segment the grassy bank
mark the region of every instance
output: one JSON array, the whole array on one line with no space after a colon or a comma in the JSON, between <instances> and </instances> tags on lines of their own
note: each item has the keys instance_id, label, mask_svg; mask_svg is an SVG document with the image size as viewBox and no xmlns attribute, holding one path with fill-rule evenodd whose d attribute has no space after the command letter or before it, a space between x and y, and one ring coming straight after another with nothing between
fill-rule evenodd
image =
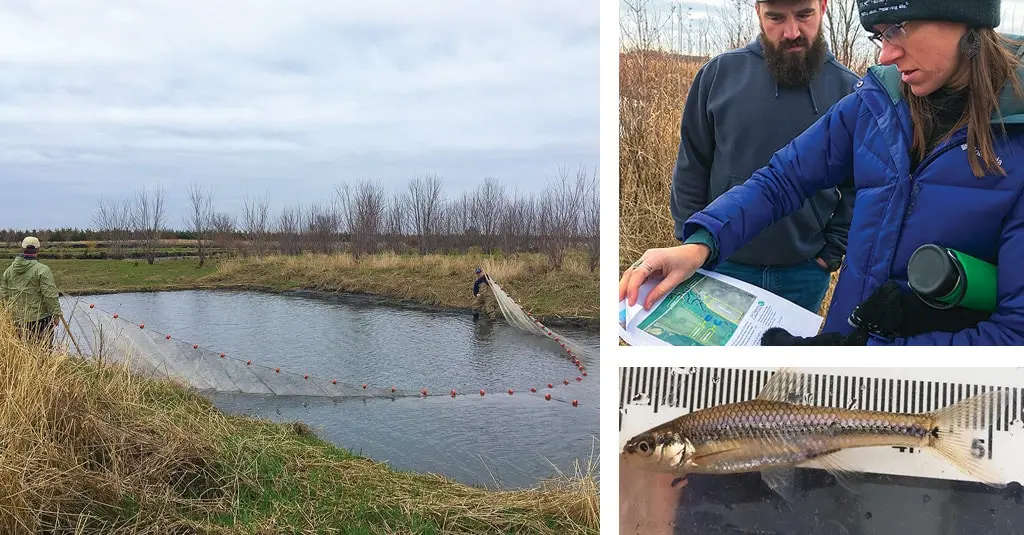
<instances>
[{"instance_id":1,"label":"grassy bank","mask_svg":"<svg viewBox=\"0 0 1024 535\"><path fill-rule=\"evenodd\" d=\"M0 513L0 533L112 533L398 533L596 533L598 529L598 492L593 477L565 478L531 490L500 492L469 487L435 476L399 472L316 439L303 424L283 425L224 415L203 398L167 382L138 379L119 367L101 367L62 355L50 356L16 338L8 318L0 312L0 381L5 395L0 400Z\"/></svg>"},{"instance_id":2,"label":"grassy bank","mask_svg":"<svg viewBox=\"0 0 1024 535\"><path fill-rule=\"evenodd\" d=\"M271 290L305 289L318 291L367 293L442 307L469 308L472 303L473 268L481 266L526 309L544 321L577 321L596 325L599 305L598 272L590 272L582 255L569 255L561 269L551 271L544 256L537 254L510 255L499 257L480 255L404 255L384 254L361 257L358 261L348 254L331 255L269 256L261 259L245 258L212 261L199 270L195 260L168 260L149 265L144 262L104 260L46 260L53 270L58 286L68 294L200 288L261 288Z\"/></svg>"}]
</instances>

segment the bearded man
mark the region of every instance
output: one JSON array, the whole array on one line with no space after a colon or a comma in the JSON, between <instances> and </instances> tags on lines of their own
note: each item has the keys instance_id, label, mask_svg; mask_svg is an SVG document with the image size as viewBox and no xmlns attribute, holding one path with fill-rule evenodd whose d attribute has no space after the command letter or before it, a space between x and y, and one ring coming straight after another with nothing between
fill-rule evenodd
<instances>
[{"instance_id":1,"label":"bearded man","mask_svg":"<svg viewBox=\"0 0 1024 535\"><path fill-rule=\"evenodd\" d=\"M853 91L859 76L837 61L825 44L822 26L827 0L760 0L754 3L761 29L759 37L745 47L723 53L706 63L694 77L682 114L679 149L672 179L671 204L676 239L682 239L684 222L694 213L703 209L730 188L743 182L768 163L772 156L820 118L828 108ZM843 187L816 192L799 210L765 229L715 270L767 290L813 312L818 312L829 283L830 273L839 269L845 253L854 197L852 176Z\"/></svg>"}]
</instances>

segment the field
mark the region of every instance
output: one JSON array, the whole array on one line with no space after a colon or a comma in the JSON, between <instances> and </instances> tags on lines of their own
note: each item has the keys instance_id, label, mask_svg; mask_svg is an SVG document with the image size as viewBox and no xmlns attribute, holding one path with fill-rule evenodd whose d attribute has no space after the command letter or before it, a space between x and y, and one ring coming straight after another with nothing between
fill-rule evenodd
<instances>
[{"instance_id":1,"label":"field","mask_svg":"<svg viewBox=\"0 0 1024 535\"><path fill-rule=\"evenodd\" d=\"M680 138L679 127L683 108L693 77L706 60L652 51L635 51L620 54L619 223L619 267L620 273L649 248L674 246L679 244L672 235L674 226L669 206L672 171L675 164ZM819 313L825 316L838 275L834 275Z\"/></svg>"}]
</instances>

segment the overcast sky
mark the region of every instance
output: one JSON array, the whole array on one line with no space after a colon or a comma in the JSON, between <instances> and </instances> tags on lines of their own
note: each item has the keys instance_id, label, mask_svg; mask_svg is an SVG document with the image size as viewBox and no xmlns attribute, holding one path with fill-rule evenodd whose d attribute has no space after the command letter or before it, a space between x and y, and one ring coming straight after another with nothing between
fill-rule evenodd
<instances>
[{"instance_id":1,"label":"overcast sky","mask_svg":"<svg viewBox=\"0 0 1024 535\"><path fill-rule=\"evenodd\" d=\"M166 188L170 226L182 228L186 183L196 179L213 187L219 210L240 213L243 195L270 195L275 214L286 205L323 201L343 182L379 178L389 189L404 188L411 177L428 173L440 174L449 193L461 193L491 175L519 192L540 191L561 166L586 166L592 175L598 164L599 14L596 0L560 0L543 2L455 0L441 2L282 0L151 1L77 0L50 1L0 0L0 228L89 227L99 198L128 198L143 186Z\"/></svg>"}]
</instances>

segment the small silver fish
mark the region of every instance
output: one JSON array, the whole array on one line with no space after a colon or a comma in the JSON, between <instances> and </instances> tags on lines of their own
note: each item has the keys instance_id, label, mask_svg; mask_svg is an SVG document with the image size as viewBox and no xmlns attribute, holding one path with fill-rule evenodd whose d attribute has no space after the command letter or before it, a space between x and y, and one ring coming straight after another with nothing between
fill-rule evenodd
<instances>
[{"instance_id":1,"label":"small silver fish","mask_svg":"<svg viewBox=\"0 0 1024 535\"><path fill-rule=\"evenodd\" d=\"M1006 486L983 459L985 451L977 446L992 422L990 416L1001 410L1007 395L994 391L972 397L932 413L912 414L857 410L817 406L806 403L811 383L790 370L779 370L755 399L711 407L687 414L634 436L624 445L623 454L649 468L679 474L677 482L689 473L722 474L760 471L764 480L773 489L788 500L792 476L787 470L814 459L842 482L848 471L831 455L851 448L878 446L905 446L935 451L962 471L991 486Z\"/></svg>"}]
</instances>

